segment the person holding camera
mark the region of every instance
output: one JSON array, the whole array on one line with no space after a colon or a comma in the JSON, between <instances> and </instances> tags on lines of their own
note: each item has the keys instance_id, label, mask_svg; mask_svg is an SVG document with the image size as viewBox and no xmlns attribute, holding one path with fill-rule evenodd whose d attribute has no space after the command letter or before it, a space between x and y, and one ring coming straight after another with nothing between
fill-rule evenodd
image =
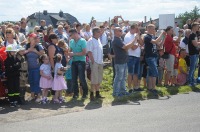
<instances>
[{"instance_id":1,"label":"person holding camera","mask_svg":"<svg viewBox=\"0 0 200 132\"><path fill-rule=\"evenodd\" d=\"M124 95L128 95L128 93L126 91L126 75L127 69L128 55L127 50L134 46L138 39L138 35L135 36L135 39L134 39L130 42L126 44L124 44L121 38L122 34L122 29L120 27L116 27L114 30L114 34L115 36L113 41L112 42L113 49L115 57L114 58L114 62L115 72L116 74L114 79L113 90L113 96L116 97L122 96Z\"/></svg>"},{"instance_id":2,"label":"person holding camera","mask_svg":"<svg viewBox=\"0 0 200 132\"><path fill-rule=\"evenodd\" d=\"M157 46L160 46L160 41L161 41L163 36L165 37L166 32L162 32L158 38L156 40L154 35L155 33L155 25L153 24L149 24L147 27L147 35L145 35L144 39L145 49L144 47L145 51L145 59L148 66L149 67L148 71L149 75L148 80L148 90L154 94L157 95L157 91L158 92L155 88L156 84L156 78L158 77L157 60L158 55L157 50Z\"/></svg>"}]
</instances>

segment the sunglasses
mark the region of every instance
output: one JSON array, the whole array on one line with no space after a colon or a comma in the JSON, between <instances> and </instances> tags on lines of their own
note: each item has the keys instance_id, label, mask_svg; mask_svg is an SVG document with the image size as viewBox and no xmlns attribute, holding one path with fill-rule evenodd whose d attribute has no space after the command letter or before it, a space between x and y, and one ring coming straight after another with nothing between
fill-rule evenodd
<instances>
[{"instance_id":1,"label":"sunglasses","mask_svg":"<svg viewBox=\"0 0 200 132\"><path fill-rule=\"evenodd\" d=\"M6 32L6 34L11 34L11 32Z\"/></svg>"},{"instance_id":2,"label":"sunglasses","mask_svg":"<svg viewBox=\"0 0 200 132\"><path fill-rule=\"evenodd\" d=\"M122 30L117 30L120 32L122 32Z\"/></svg>"}]
</instances>

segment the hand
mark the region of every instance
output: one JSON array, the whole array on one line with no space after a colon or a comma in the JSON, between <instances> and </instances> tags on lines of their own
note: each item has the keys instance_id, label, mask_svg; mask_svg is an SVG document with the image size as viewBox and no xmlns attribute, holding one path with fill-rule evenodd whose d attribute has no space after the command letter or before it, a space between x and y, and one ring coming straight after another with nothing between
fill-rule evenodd
<instances>
[{"instance_id":1,"label":"hand","mask_svg":"<svg viewBox=\"0 0 200 132\"><path fill-rule=\"evenodd\" d=\"M136 40L140 39L139 38L139 34L137 33L135 37Z\"/></svg>"},{"instance_id":2,"label":"hand","mask_svg":"<svg viewBox=\"0 0 200 132\"><path fill-rule=\"evenodd\" d=\"M50 80L53 78L50 76L48 76L47 79Z\"/></svg>"},{"instance_id":3,"label":"hand","mask_svg":"<svg viewBox=\"0 0 200 132\"><path fill-rule=\"evenodd\" d=\"M73 52L69 52L68 55L69 56L74 56L74 53Z\"/></svg>"}]
</instances>

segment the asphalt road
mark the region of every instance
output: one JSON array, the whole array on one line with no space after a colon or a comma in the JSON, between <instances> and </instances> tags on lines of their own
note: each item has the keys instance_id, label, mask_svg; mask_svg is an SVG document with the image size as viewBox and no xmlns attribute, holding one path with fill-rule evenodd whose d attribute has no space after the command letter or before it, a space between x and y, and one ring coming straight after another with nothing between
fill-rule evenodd
<instances>
[{"instance_id":1,"label":"asphalt road","mask_svg":"<svg viewBox=\"0 0 200 132\"><path fill-rule=\"evenodd\" d=\"M159 99L154 99L136 102L131 102L127 104L107 107L100 108L95 110L84 110L84 111L65 114L41 118L10 123L0 123L0 132L57 132L120 132L147 132L200 132L200 93L196 93L192 92L193 93L172 96L169 98L164 97Z\"/></svg>"}]
</instances>

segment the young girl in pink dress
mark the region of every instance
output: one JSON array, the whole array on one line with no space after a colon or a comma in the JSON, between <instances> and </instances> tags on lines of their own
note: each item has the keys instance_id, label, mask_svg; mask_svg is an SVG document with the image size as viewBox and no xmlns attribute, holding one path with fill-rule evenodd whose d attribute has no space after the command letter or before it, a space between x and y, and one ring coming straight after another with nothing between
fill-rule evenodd
<instances>
[{"instance_id":1,"label":"young girl in pink dress","mask_svg":"<svg viewBox=\"0 0 200 132\"><path fill-rule=\"evenodd\" d=\"M66 90L67 89L66 82L63 75L66 70L66 68L61 64L62 56L61 54L56 54L55 59L56 65L55 63L54 72L54 79L52 89L57 92L55 92L54 103L60 103L64 102L64 99L62 97L62 90Z\"/></svg>"},{"instance_id":2,"label":"young girl in pink dress","mask_svg":"<svg viewBox=\"0 0 200 132\"><path fill-rule=\"evenodd\" d=\"M41 74L40 82L40 86L43 90L42 91L42 103L45 104L49 101L47 99L48 91L51 87L52 89L53 77L51 75L51 66L49 61L49 57L45 54L44 54L40 57L40 61L43 63L40 67L40 76Z\"/></svg>"}]
</instances>

